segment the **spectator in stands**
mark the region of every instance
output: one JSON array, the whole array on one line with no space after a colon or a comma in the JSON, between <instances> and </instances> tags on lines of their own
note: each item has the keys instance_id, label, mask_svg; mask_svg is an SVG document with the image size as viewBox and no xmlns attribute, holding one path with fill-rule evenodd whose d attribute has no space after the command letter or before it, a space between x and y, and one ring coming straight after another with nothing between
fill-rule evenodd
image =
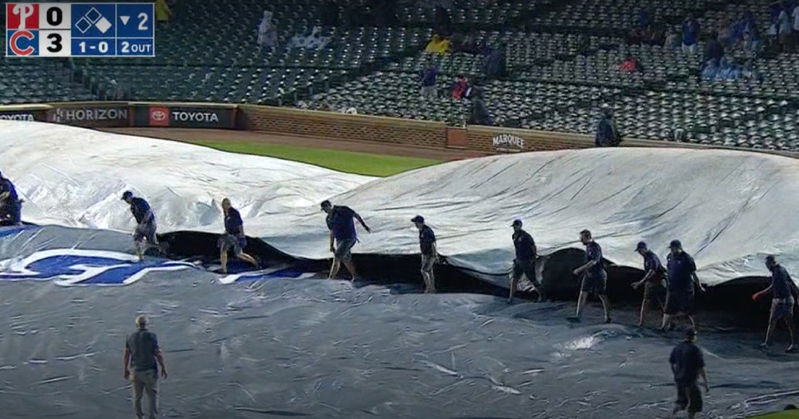
<instances>
[{"instance_id":1,"label":"spectator in stands","mask_svg":"<svg viewBox=\"0 0 799 419\"><path fill-rule=\"evenodd\" d=\"M613 109L606 105L602 109L600 119L597 127L597 131L595 137L595 145L598 147L609 147L618 146L621 141L621 137L616 126L613 116Z\"/></svg>"},{"instance_id":2,"label":"spectator in stands","mask_svg":"<svg viewBox=\"0 0 799 419\"><path fill-rule=\"evenodd\" d=\"M746 81L751 82L755 82L759 83L763 81L763 76L757 69L754 64L752 60L748 60L741 71L741 77Z\"/></svg>"},{"instance_id":3,"label":"spectator in stands","mask_svg":"<svg viewBox=\"0 0 799 419\"><path fill-rule=\"evenodd\" d=\"M727 47L731 46L735 43L734 30L734 25L729 19L725 18L720 21L718 25L717 30L711 33L711 39L715 39L722 45Z\"/></svg>"},{"instance_id":4,"label":"spectator in stands","mask_svg":"<svg viewBox=\"0 0 799 419\"><path fill-rule=\"evenodd\" d=\"M452 88L452 98L458 100L464 99L469 89L469 84L468 79L463 75L461 74L457 76Z\"/></svg>"},{"instance_id":5,"label":"spectator in stands","mask_svg":"<svg viewBox=\"0 0 799 419\"><path fill-rule=\"evenodd\" d=\"M755 56L760 50L763 43L760 37L757 27L756 26L744 32L742 44L741 44L744 51L749 55Z\"/></svg>"},{"instance_id":6,"label":"spectator in stands","mask_svg":"<svg viewBox=\"0 0 799 419\"><path fill-rule=\"evenodd\" d=\"M637 26L630 30L628 37L628 43L635 45L640 45L644 41L646 28L641 26Z\"/></svg>"},{"instance_id":7,"label":"spectator in stands","mask_svg":"<svg viewBox=\"0 0 799 419\"><path fill-rule=\"evenodd\" d=\"M155 9L156 20L161 23L165 23L171 20L173 13L168 5L166 0L156 0Z\"/></svg>"},{"instance_id":8,"label":"spectator in stands","mask_svg":"<svg viewBox=\"0 0 799 419\"><path fill-rule=\"evenodd\" d=\"M720 68L719 69L719 64L718 60L708 60L704 66L701 74L702 80L707 81L714 81L718 76Z\"/></svg>"},{"instance_id":9,"label":"spectator in stands","mask_svg":"<svg viewBox=\"0 0 799 419\"><path fill-rule=\"evenodd\" d=\"M794 37L793 32L793 26L790 15L793 10L789 8L789 4L786 0L782 5L780 12L777 18L777 27L778 41L782 52L789 52L793 50Z\"/></svg>"},{"instance_id":10,"label":"spectator in stands","mask_svg":"<svg viewBox=\"0 0 799 419\"><path fill-rule=\"evenodd\" d=\"M735 80L741 77L741 71L739 67L735 61L731 60L726 57L722 57L719 64L719 73L718 78L721 80Z\"/></svg>"},{"instance_id":11,"label":"spectator in stands","mask_svg":"<svg viewBox=\"0 0 799 419\"><path fill-rule=\"evenodd\" d=\"M443 37L435 33L432 38L425 48L425 52L427 53L444 54L448 52L450 48L450 43L449 39Z\"/></svg>"},{"instance_id":12,"label":"spectator in stands","mask_svg":"<svg viewBox=\"0 0 799 419\"><path fill-rule=\"evenodd\" d=\"M647 31L645 31L645 43L651 45L662 45L664 41L666 36L667 26L663 21L659 19L655 19L653 23L649 26Z\"/></svg>"},{"instance_id":13,"label":"spectator in stands","mask_svg":"<svg viewBox=\"0 0 799 419\"><path fill-rule=\"evenodd\" d=\"M485 66L485 74L488 79L498 79L504 77L506 72L505 44L501 44L498 48L491 50L486 59Z\"/></svg>"},{"instance_id":14,"label":"spectator in stands","mask_svg":"<svg viewBox=\"0 0 799 419\"><path fill-rule=\"evenodd\" d=\"M435 64L431 61L429 61L426 69L421 72L420 78L421 86L420 93L422 98L431 99L429 98L437 99L437 90L436 83L438 75L438 70Z\"/></svg>"},{"instance_id":15,"label":"spectator in stands","mask_svg":"<svg viewBox=\"0 0 799 419\"><path fill-rule=\"evenodd\" d=\"M633 56L628 54L625 59L619 64L620 70L623 73L643 72L643 68L638 59Z\"/></svg>"},{"instance_id":16,"label":"spectator in stands","mask_svg":"<svg viewBox=\"0 0 799 419\"><path fill-rule=\"evenodd\" d=\"M277 30L272 18L274 13L265 10L261 21L258 28L257 44L262 48L266 48L271 51L277 46Z\"/></svg>"},{"instance_id":17,"label":"spectator in stands","mask_svg":"<svg viewBox=\"0 0 799 419\"><path fill-rule=\"evenodd\" d=\"M336 1L332 0L327 0L324 4L321 9L321 14L320 19L322 26L337 26L339 22L340 9Z\"/></svg>"},{"instance_id":18,"label":"spectator in stands","mask_svg":"<svg viewBox=\"0 0 799 419\"><path fill-rule=\"evenodd\" d=\"M435 10L434 31L438 34L445 37L452 35L452 23L450 15L447 9L439 5L436 5Z\"/></svg>"},{"instance_id":19,"label":"spectator in stands","mask_svg":"<svg viewBox=\"0 0 799 419\"><path fill-rule=\"evenodd\" d=\"M682 27L682 51L688 53L695 53L700 33L700 26L695 17L691 15L684 20Z\"/></svg>"},{"instance_id":20,"label":"spectator in stands","mask_svg":"<svg viewBox=\"0 0 799 419\"><path fill-rule=\"evenodd\" d=\"M713 60L720 60L724 54L724 47L720 41L718 35L715 31L711 33L710 39L707 43L705 48L704 57L704 61Z\"/></svg>"},{"instance_id":21,"label":"spectator in stands","mask_svg":"<svg viewBox=\"0 0 799 419\"><path fill-rule=\"evenodd\" d=\"M469 124L490 126L493 125L493 121L487 109L483 96L483 90L476 88L472 94L472 99L471 114L468 122Z\"/></svg>"},{"instance_id":22,"label":"spectator in stands","mask_svg":"<svg viewBox=\"0 0 799 419\"><path fill-rule=\"evenodd\" d=\"M666 30L665 41L663 45L665 48L674 49L679 48L681 43L679 34L669 25Z\"/></svg>"},{"instance_id":23,"label":"spectator in stands","mask_svg":"<svg viewBox=\"0 0 799 419\"><path fill-rule=\"evenodd\" d=\"M642 9L638 12L637 23L638 28L644 28L650 24L652 15L651 11L647 9Z\"/></svg>"}]
</instances>

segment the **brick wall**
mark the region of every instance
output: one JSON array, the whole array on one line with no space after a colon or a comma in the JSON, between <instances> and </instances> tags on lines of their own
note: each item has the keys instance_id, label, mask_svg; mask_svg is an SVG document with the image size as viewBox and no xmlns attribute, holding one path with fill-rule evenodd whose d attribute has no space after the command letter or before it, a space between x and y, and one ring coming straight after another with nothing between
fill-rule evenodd
<instances>
[{"instance_id":1,"label":"brick wall","mask_svg":"<svg viewBox=\"0 0 799 419\"><path fill-rule=\"evenodd\" d=\"M578 134L558 133L498 127L470 126L467 129L467 137L468 149L472 150L490 152L503 152L500 150L527 151L539 151L586 148L595 146L592 136ZM494 145L494 139L499 136L508 136L517 137L524 141L521 146L504 144Z\"/></svg>"},{"instance_id":2,"label":"brick wall","mask_svg":"<svg viewBox=\"0 0 799 419\"><path fill-rule=\"evenodd\" d=\"M439 122L409 120L361 115L347 115L331 112L307 111L273 107L240 105L238 115L238 129L324 138L332 139L370 141L440 148L446 147L446 124Z\"/></svg>"}]
</instances>

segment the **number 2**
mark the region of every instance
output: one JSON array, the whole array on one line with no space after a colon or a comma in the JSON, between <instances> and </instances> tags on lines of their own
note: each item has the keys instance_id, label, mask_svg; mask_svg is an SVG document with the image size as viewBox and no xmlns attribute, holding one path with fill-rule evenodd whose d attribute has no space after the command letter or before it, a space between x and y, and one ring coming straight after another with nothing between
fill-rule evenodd
<instances>
[{"instance_id":1,"label":"number 2","mask_svg":"<svg viewBox=\"0 0 799 419\"><path fill-rule=\"evenodd\" d=\"M140 20L139 27L138 25L138 30L143 31L149 31L149 27L145 25L147 23L149 18L147 14L143 12L139 13L138 17Z\"/></svg>"},{"instance_id":2,"label":"number 2","mask_svg":"<svg viewBox=\"0 0 799 419\"><path fill-rule=\"evenodd\" d=\"M122 44L122 53L128 53L129 51L129 42L125 41L123 41Z\"/></svg>"}]
</instances>

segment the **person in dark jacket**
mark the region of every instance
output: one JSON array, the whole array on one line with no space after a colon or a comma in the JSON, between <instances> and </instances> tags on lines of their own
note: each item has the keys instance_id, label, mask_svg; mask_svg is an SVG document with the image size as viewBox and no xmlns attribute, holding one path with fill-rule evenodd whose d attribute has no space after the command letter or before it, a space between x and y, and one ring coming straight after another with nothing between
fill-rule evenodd
<instances>
[{"instance_id":1,"label":"person in dark jacket","mask_svg":"<svg viewBox=\"0 0 799 419\"><path fill-rule=\"evenodd\" d=\"M661 331L666 331L674 327L673 321L674 317L687 317L692 329L697 329L693 316L695 305L695 289L699 289L701 293L705 291L696 274L696 265L693 258L683 250L681 242L673 239L670 244L670 253L667 260L668 286L666 301Z\"/></svg>"},{"instance_id":2,"label":"person in dark jacket","mask_svg":"<svg viewBox=\"0 0 799 419\"><path fill-rule=\"evenodd\" d=\"M606 290L607 284L607 273L604 267L602 250L598 243L592 238L592 233L588 230L584 230L580 232L580 241L586 247L585 254L585 263L573 271L574 276L583 276L581 283L576 312L575 316L569 318L570 321L577 322L581 321L581 313L587 299L590 294L596 294L603 304L605 323L611 323L610 308Z\"/></svg>"},{"instance_id":3,"label":"person in dark jacket","mask_svg":"<svg viewBox=\"0 0 799 419\"><path fill-rule=\"evenodd\" d=\"M506 66L505 45L503 44L497 48L490 51L486 58L485 67L485 75L488 80L497 79L504 77L506 73Z\"/></svg>"},{"instance_id":4,"label":"person in dark jacket","mask_svg":"<svg viewBox=\"0 0 799 419\"><path fill-rule=\"evenodd\" d=\"M425 283L425 293L436 293L436 285L434 271L434 267L438 259L436 237L432 229L425 223L425 219L420 214L410 220L416 226L419 231L419 238L421 257L421 274Z\"/></svg>"},{"instance_id":5,"label":"person in dark jacket","mask_svg":"<svg viewBox=\"0 0 799 419\"><path fill-rule=\"evenodd\" d=\"M613 110L609 107L604 107L599 121L595 138L595 145L598 147L607 147L618 146L621 141L621 138L615 123L613 116Z\"/></svg>"},{"instance_id":6,"label":"person in dark jacket","mask_svg":"<svg viewBox=\"0 0 799 419\"><path fill-rule=\"evenodd\" d=\"M523 224L522 220L518 219L511 223L514 231L512 238L515 249L515 257L512 270L508 302L512 303L513 299L518 283L523 275L534 285L539 297L539 302L544 301L545 297L541 283L537 280L536 268L537 249L533 237L522 228Z\"/></svg>"},{"instance_id":7,"label":"person in dark jacket","mask_svg":"<svg viewBox=\"0 0 799 419\"><path fill-rule=\"evenodd\" d=\"M357 242L357 234L353 219L357 220L367 232L372 232L360 215L350 208L346 206L334 206L330 201L326 200L321 203L321 210L327 214L326 221L327 226L330 232L329 237L330 252L334 254L334 257L329 276L329 279L334 279L337 275L340 269L342 262L349 271L351 275L351 280L355 281L358 277L355 266L352 260L352 249Z\"/></svg>"},{"instance_id":8,"label":"person in dark jacket","mask_svg":"<svg viewBox=\"0 0 799 419\"><path fill-rule=\"evenodd\" d=\"M0 173L0 225L17 225L21 224L21 204L22 202L19 198L14 184Z\"/></svg>"},{"instance_id":9,"label":"person in dark jacket","mask_svg":"<svg viewBox=\"0 0 799 419\"><path fill-rule=\"evenodd\" d=\"M644 261L644 277L639 281L632 284L633 289L637 289L644 285L644 290L640 313L638 326L643 327L646 315L650 301L658 305L661 309L665 308L665 302L663 298L665 291L665 287L666 271L656 254L648 249L645 242L639 242L636 248L636 252L642 256Z\"/></svg>"},{"instance_id":10,"label":"person in dark jacket","mask_svg":"<svg viewBox=\"0 0 799 419\"><path fill-rule=\"evenodd\" d=\"M228 252L232 249L235 257L249 263L258 268L259 264L254 257L244 252L247 242L243 227L243 221L238 210L233 208L229 199L225 198L222 202L222 206L224 218L225 233L219 238L218 243L220 251L221 272L227 273Z\"/></svg>"},{"instance_id":11,"label":"person in dark jacket","mask_svg":"<svg viewBox=\"0 0 799 419\"><path fill-rule=\"evenodd\" d=\"M147 201L139 197L135 197L131 191L125 191L122 196L122 200L129 204L131 212L133 215L137 225L133 235L133 239L136 246L136 250L140 261L143 260L144 254L148 248L153 247L157 248L159 244L157 239L156 232L157 227L154 214L150 206Z\"/></svg>"},{"instance_id":12,"label":"person in dark jacket","mask_svg":"<svg viewBox=\"0 0 799 419\"><path fill-rule=\"evenodd\" d=\"M671 353L669 361L673 374L677 391L677 399L671 416L682 410L687 410L689 419L695 418L696 414L703 410L703 402L701 392L698 385L698 378L702 376L706 393L710 390L702 350L695 343L697 335L695 329L688 329L685 341L677 345Z\"/></svg>"},{"instance_id":13,"label":"person in dark jacket","mask_svg":"<svg viewBox=\"0 0 799 419\"><path fill-rule=\"evenodd\" d=\"M124 368L123 373L124 379L131 381L133 392L133 402L136 417L140 419L145 416L141 403L144 394L147 394L148 401L147 418L156 419L158 412L158 372L159 366L161 378L166 379L168 376L163 355L160 349L156 335L147 329L147 318L143 315L137 317L135 321L138 330L127 337L123 357Z\"/></svg>"},{"instance_id":14,"label":"person in dark jacket","mask_svg":"<svg viewBox=\"0 0 799 419\"><path fill-rule=\"evenodd\" d=\"M769 322L764 342L760 346L766 348L770 345L772 335L779 321L784 320L788 329L790 340L790 344L785 352L793 352L796 350L794 341L795 337L794 318L794 307L799 298L799 290L786 269L778 263L773 255L766 256L765 264L771 273L771 283L767 288L753 295L752 299L756 301L768 293L772 293L772 298Z\"/></svg>"},{"instance_id":15,"label":"person in dark jacket","mask_svg":"<svg viewBox=\"0 0 799 419\"><path fill-rule=\"evenodd\" d=\"M468 122L469 124L491 126L493 125L493 121L487 108L484 100L482 87L481 89L476 87L472 89L471 108L470 116Z\"/></svg>"}]
</instances>

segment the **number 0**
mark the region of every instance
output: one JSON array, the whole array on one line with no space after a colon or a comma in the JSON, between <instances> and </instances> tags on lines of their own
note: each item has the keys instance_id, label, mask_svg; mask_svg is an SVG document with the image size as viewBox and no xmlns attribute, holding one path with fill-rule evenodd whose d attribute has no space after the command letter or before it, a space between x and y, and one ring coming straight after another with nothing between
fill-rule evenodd
<instances>
[{"instance_id":1,"label":"number 0","mask_svg":"<svg viewBox=\"0 0 799 419\"><path fill-rule=\"evenodd\" d=\"M148 31L150 27L146 26L146 24L149 18L147 14L143 12L138 15L138 17L140 21L138 28L141 31Z\"/></svg>"},{"instance_id":2,"label":"number 0","mask_svg":"<svg viewBox=\"0 0 799 419\"><path fill-rule=\"evenodd\" d=\"M52 26L58 26L62 23L63 19L63 14L61 9L56 7L47 9L46 18L48 24Z\"/></svg>"}]
</instances>

